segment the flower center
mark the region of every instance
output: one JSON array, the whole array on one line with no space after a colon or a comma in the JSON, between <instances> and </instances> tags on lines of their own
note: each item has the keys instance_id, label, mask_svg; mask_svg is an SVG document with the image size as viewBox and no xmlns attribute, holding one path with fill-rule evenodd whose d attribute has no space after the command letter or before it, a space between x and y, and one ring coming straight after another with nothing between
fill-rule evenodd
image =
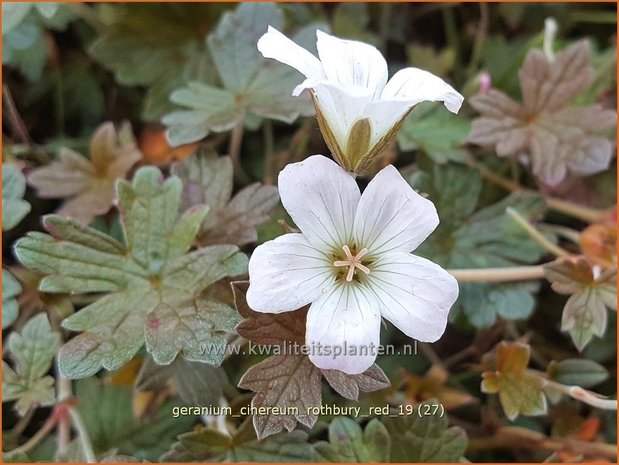
<instances>
[{"instance_id":1,"label":"flower center","mask_svg":"<svg viewBox=\"0 0 619 465\"><path fill-rule=\"evenodd\" d=\"M370 269L366 266L362 264L361 259L368 253L368 249L366 248L361 249L354 257L348 245L344 245L343 250L346 255L346 260L337 260L332 263L336 267L348 267L348 272L346 276L346 281L351 282L353 279L356 268L362 271L366 274L370 274Z\"/></svg>"}]
</instances>

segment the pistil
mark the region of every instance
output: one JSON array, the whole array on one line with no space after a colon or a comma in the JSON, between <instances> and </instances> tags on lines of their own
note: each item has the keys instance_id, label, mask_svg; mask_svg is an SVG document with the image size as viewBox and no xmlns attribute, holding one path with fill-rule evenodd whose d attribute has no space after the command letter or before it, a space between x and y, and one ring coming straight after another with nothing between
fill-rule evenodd
<instances>
[{"instance_id":1,"label":"pistil","mask_svg":"<svg viewBox=\"0 0 619 465\"><path fill-rule=\"evenodd\" d=\"M348 245L344 245L343 248L344 252L346 255L346 260L337 260L332 263L336 267L348 267L348 272L346 277L346 281L351 282L354 276L355 269L358 268L366 274L370 274L370 269L366 266L361 263L361 259L368 253L368 249L366 248L361 249L354 257Z\"/></svg>"}]
</instances>

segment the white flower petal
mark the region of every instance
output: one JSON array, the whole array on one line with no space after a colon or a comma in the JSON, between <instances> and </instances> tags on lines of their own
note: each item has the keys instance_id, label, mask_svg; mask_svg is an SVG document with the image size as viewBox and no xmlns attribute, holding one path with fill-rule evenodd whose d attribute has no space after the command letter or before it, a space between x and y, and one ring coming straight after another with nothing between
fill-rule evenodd
<instances>
[{"instance_id":1,"label":"white flower petal","mask_svg":"<svg viewBox=\"0 0 619 465\"><path fill-rule=\"evenodd\" d=\"M364 110L364 116L369 117L372 125L372 138L369 146L375 145L409 110L412 106L408 101L389 100L387 101L376 101L368 103Z\"/></svg>"},{"instance_id":2,"label":"white flower petal","mask_svg":"<svg viewBox=\"0 0 619 465\"><path fill-rule=\"evenodd\" d=\"M278 183L279 191L282 203L295 223L314 246L323 248L325 252L331 252L335 249L341 250L342 246L348 244L351 237L355 213L360 196L360 191L354 179L333 161L321 155L314 155L300 162L287 165L279 174Z\"/></svg>"},{"instance_id":3,"label":"white flower petal","mask_svg":"<svg viewBox=\"0 0 619 465\"><path fill-rule=\"evenodd\" d=\"M256 247L249 261L249 274L250 284L247 294L247 303L253 310L261 312L276 313L295 310L316 300L327 290L333 287L335 278L332 264L325 254L313 247L302 234L286 234Z\"/></svg>"},{"instance_id":4,"label":"white flower petal","mask_svg":"<svg viewBox=\"0 0 619 465\"><path fill-rule=\"evenodd\" d=\"M300 46L273 27L269 26L268 31L259 40L257 44L258 49L264 57L273 59L290 66L298 70L308 78L312 77L319 78L324 78L322 66L318 58L304 48Z\"/></svg>"},{"instance_id":5,"label":"white flower petal","mask_svg":"<svg viewBox=\"0 0 619 465\"><path fill-rule=\"evenodd\" d=\"M406 100L411 106L424 101L441 101L450 112L457 113L461 106L464 98L454 88L438 77L429 72L416 68L406 68L397 72L389 81L386 85L381 94L381 100Z\"/></svg>"},{"instance_id":6,"label":"white flower petal","mask_svg":"<svg viewBox=\"0 0 619 465\"><path fill-rule=\"evenodd\" d=\"M449 311L457 298L459 290L457 280L441 267L426 259L411 254L395 252L381 256L371 267L371 273L366 277L367 287L371 288L380 304L382 316L391 322L408 336L423 342L433 342L439 339L444 332L447 322Z\"/></svg>"},{"instance_id":7,"label":"white flower petal","mask_svg":"<svg viewBox=\"0 0 619 465\"><path fill-rule=\"evenodd\" d=\"M388 252L410 252L426 239L439 223L439 219L434 204L417 193L410 186L402 177L395 167L389 165L380 171L367 186L360 199L355 218L353 235L357 246L367 248L370 256L376 256Z\"/></svg>"},{"instance_id":8,"label":"white flower petal","mask_svg":"<svg viewBox=\"0 0 619 465\"><path fill-rule=\"evenodd\" d=\"M378 98L387 81L388 73L386 61L380 52L373 46L357 41L343 40L317 30L317 49L327 79L343 86L356 86L369 89L373 97Z\"/></svg>"},{"instance_id":9,"label":"white flower petal","mask_svg":"<svg viewBox=\"0 0 619 465\"><path fill-rule=\"evenodd\" d=\"M350 374L359 374L368 369L375 362L379 341L381 317L377 302L371 293L354 284L341 284L333 288L331 292L312 304L307 316L306 343L309 348L309 357L313 364L322 369L335 369Z\"/></svg>"},{"instance_id":10,"label":"white flower petal","mask_svg":"<svg viewBox=\"0 0 619 465\"><path fill-rule=\"evenodd\" d=\"M337 140L340 149L345 153L350 130L356 120L364 116L364 111L371 98L370 92L360 88L351 88L345 89L338 85L323 81L318 84L311 83L315 98L325 119L326 119L330 128Z\"/></svg>"}]
</instances>

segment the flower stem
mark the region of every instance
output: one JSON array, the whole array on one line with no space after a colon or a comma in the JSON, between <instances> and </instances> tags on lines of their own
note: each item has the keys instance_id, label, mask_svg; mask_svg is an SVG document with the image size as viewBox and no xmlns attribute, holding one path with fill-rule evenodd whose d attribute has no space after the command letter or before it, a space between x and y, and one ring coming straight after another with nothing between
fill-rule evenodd
<instances>
[{"instance_id":1,"label":"flower stem","mask_svg":"<svg viewBox=\"0 0 619 465\"><path fill-rule=\"evenodd\" d=\"M548 196L544 196L544 200L548 208L557 212L580 220L589 223L596 223L601 221L606 213L606 210L597 209L577 204L569 201ZM493 172L483 165L477 162L471 157L469 160L469 166L479 171L482 177L491 182L511 192L534 193L538 193L530 189L522 188L520 185Z\"/></svg>"},{"instance_id":2,"label":"flower stem","mask_svg":"<svg viewBox=\"0 0 619 465\"><path fill-rule=\"evenodd\" d=\"M233 129L231 133L229 142L228 153L231 158L234 170L234 175L239 182L244 185L249 184L251 180L242 167L240 160L240 154L244 132L244 124L241 120Z\"/></svg>"},{"instance_id":3,"label":"flower stem","mask_svg":"<svg viewBox=\"0 0 619 465\"><path fill-rule=\"evenodd\" d=\"M263 124L264 151L265 153L264 166L263 183L267 185L273 185L274 181L273 176L275 151L274 150L274 142L273 127L271 121L267 119Z\"/></svg>"},{"instance_id":4,"label":"flower stem","mask_svg":"<svg viewBox=\"0 0 619 465\"><path fill-rule=\"evenodd\" d=\"M498 282L521 281L540 279L545 278L543 266L526 266L516 267L494 268L472 269L452 269L447 271L455 277L459 283L472 282Z\"/></svg>"},{"instance_id":5,"label":"flower stem","mask_svg":"<svg viewBox=\"0 0 619 465\"><path fill-rule=\"evenodd\" d=\"M70 407L70 414L72 421L74 427L76 431L82 447L84 454L87 463L97 463L97 461L89 434L83 421L79 413L75 407Z\"/></svg>"},{"instance_id":6,"label":"flower stem","mask_svg":"<svg viewBox=\"0 0 619 465\"><path fill-rule=\"evenodd\" d=\"M32 449L45 439L55 426L57 422L57 416L52 413L47 419L43 425L27 442L22 445L11 451L11 453L26 453Z\"/></svg>"},{"instance_id":7,"label":"flower stem","mask_svg":"<svg viewBox=\"0 0 619 465\"><path fill-rule=\"evenodd\" d=\"M516 210L511 207L508 207L505 212L516 221L534 240L551 253L559 257L570 256L569 252L556 245L551 242L539 231L525 218Z\"/></svg>"},{"instance_id":8,"label":"flower stem","mask_svg":"<svg viewBox=\"0 0 619 465\"><path fill-rule=\"evenodd\" d=\"M573 386L565 385L548 379L542 374L538 374L539 377L543 378L544 387L554 390L572 398L575 399L599 409L606 410L617 410L617 399L607 399L600 396L579 386Z\"/></svg>"}]
</instances>

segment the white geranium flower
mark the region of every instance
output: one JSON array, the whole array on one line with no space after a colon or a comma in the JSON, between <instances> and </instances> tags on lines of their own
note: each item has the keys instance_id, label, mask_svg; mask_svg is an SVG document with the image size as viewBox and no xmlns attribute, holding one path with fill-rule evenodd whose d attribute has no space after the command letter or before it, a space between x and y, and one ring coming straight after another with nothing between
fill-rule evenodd
<instances>
[{"instance_id":1,"label":"white geranium flower","mask_svg":"<svg viewBox=\"0 0 619 465\"><path fill-rule=\"evenodd\" d=\"M274 313L286 312L311 304L307 317L306 340L312 362L321 369L335 369L351 374L363 373L375 360L377 354L368 352L367 347L378 347L381 317L390 321L407 335L420 341L432 342L440 338L445 329L449 310L458 296L458 285L454 277L433 262L410 253L435 229L439 222L434 205L414 191L393 166L386 167L377 174L362 194L354 178L334 162L321 155L315 155L301 162L288 165L279 175L279 189L282 203L302 233L286 234L257 247L249 262L250 285L247 295L248 306L259 312ZM345 345L349 349L338 356L334 354ZM362 347L366 347L366 354L352 355L352 351L362 352ZM322 351L312 351L320 343Z\"/></svg>"},{"instance_id":2,"label":"white geranium flower","mask_svg":"<svg viewBox=\"0 0 619 465\"><path fill-rule=\"evenodd\" d=\"M424 101L442 101L449 111L458 113L464 98L449 85L435 75L417 68L406 68L399 71L387 82L388 74L387 65L382 55L375 47L361 42L340 39L317 30L317 48L320 60L272 27L258 40L258 49L265 57L275 59L296 69L306 76L306 80L295 88L293 95L298 95L305 89L310 89L321 131L333 155L345 169L359 173L366 171L375 157L396 135L408 114L415 105Z\"/></svg>"}]
</instances>

